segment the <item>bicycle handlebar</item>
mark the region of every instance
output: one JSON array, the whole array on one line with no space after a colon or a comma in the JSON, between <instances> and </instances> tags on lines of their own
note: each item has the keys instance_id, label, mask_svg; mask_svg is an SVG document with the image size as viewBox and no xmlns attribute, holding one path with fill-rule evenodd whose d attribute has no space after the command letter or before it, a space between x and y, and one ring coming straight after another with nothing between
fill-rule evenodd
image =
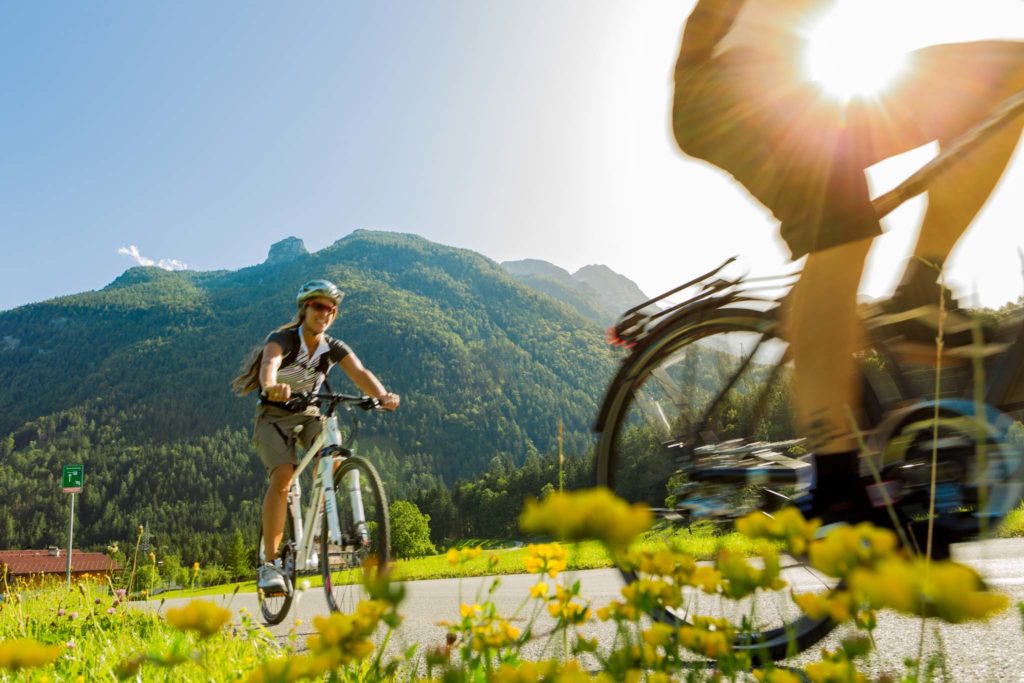
<instances>
[{"instance_id":1,"label":"bicycle handlebar","mask_svg":"<svg viewBox=\"0 0 1024 683\"><path fill-rule=\"evenodd\" d=\"M284 403L287 408L294 411L302 410L312 405L323 402L329 404L328 415L339 403L351 404L364 410L381 410L381 403L379 399L366 395L354 395L320 391L319 393L305 392L297 393Z\"/></svg>"}]
</instances>

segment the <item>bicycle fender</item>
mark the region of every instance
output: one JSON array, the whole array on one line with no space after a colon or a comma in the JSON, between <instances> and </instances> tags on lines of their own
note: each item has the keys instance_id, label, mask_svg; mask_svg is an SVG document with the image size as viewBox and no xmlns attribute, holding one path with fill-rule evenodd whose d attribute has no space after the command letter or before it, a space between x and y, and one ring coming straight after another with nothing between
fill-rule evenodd
<instances>
[{"instance_id":1,"label":"bicycle fender","mask_svg":"<svg viewBox=\"0 0 1024 683\"><path fill-rule=\"evenodd\" d=\"M676 334L682 329L695 327L714 319L727 319L733 314L738 317L762 318L767 328L774 325L766 311L752 308L723 308L720 301L712 300L702 303L697 307L679 311L657 325L632 347L631 352L622 361L614 377L605 391L599 411L592 428L594 432L600 433L604 431L608 416L612 410L615 396L619 393L616 389L624 383L635 381L636 373L645 366L650 356L657 352L666 344L674 340Z\"/></svg>"}]
</instances>

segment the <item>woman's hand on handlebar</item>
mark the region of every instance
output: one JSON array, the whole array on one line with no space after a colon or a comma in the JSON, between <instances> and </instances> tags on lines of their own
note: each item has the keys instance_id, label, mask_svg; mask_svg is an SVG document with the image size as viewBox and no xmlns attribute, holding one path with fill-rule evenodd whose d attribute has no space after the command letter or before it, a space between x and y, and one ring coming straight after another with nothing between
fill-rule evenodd
<instances>
[{"instance_id":1,"label":"woman's hand on handlebar","mask_svg":"<svg viewBox=\"0 0 1024 683\"><path fill-rule=\"evenodd\" d=\"M377 397L381 409L391 411L393 411L399 407L400 401L400 395L389 392L381 396Z\"/></svg>"},{"instance_id":2,"label":"woman's hand on handlebar","mask_svg":"<svg viewBox=\"0 0 1024 683\"><path fill-rule=\"evenodd\" d=\"M269 400L278 403L286 403L291 397L291 389L290 385L282 383L278 383L265 387L264 392Z\"/></svg>"}]
</instances>

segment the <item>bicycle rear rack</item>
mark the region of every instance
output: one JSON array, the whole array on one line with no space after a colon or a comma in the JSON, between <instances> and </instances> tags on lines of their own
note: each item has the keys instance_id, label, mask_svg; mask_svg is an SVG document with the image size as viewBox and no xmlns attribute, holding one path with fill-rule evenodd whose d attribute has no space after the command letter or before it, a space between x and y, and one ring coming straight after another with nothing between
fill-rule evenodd
<instances>
[{"instance_id":1,"label":"bicycle rear rack","mask_svg":"<svg viewBox=\"0 0 1024 683\"><path fill-rule=\"evenodd\" d=\"M751 294L760 288L749 286L754 283L772 283L763 289L776 289L793 284L786 281L795 277L797 273L759 278L747 278L744 273L733 277L720 276L721 272L738 260L732 256L714 269L625 311L607 332L606 339L610 345L631 348L645 338L658 325L673 316L708 306L725 307L731 304L747 302L757 302L762 305L773 305L776 300ZM669 298L692 287L698 287L697 292L685 301L674 303Z\"/></svg>"}]
</instances>

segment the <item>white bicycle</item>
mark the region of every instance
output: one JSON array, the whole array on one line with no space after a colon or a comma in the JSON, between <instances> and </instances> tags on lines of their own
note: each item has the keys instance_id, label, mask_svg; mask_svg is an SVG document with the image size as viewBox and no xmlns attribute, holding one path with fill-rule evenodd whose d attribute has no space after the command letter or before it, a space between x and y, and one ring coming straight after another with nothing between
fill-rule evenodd
<instances>
[{"instance_id":1,"label":"white bicycle","mask_svg":"<svg viewBox=\"0 0 1024 683\"><path fill-rule=\"evenodd\" d=\"M339 405L352 415L352 427L347 443L354 445L359 423L351 406L369 410L379 408L379 402L373 397L328 393L313 394L303 394L293 397L287 404L298 410L317 403L321 405L321 432L304 454L296 469L289 489L284 534L275 559L279 559L287 583L284 591L259 591L261 614L270 625L280 623L289 612L295 593L296 580L299 575L320 573L329 608L333 611L352 611L360 594L364 569L372 557L378 567L385 568L390 558L390 526L388 504L380 477L369 461L354 454L353 448L344 446L336 412ZM300 474L316 459L312 492L303 517ZM259 558L261 563L267 561L260 527Z\"/></svg>"}]
</instances>

